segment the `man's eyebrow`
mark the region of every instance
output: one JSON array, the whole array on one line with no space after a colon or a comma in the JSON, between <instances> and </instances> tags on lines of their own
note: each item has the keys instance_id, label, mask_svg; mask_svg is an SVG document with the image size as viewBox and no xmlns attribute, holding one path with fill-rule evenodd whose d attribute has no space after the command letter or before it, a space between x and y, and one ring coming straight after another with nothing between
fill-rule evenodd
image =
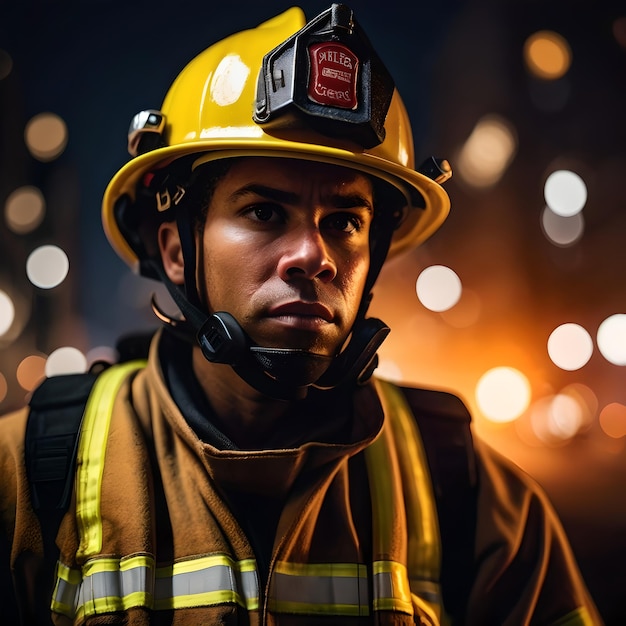
<instances>
[{"instance_id":1,"label":"man's eyebrow","mask_svg":"<svg viewBox=\"0 0 626 626\"><path fill-rule=\"evenodd\" d=\"M297 204L300 200L300 196L296 193L279 189L258 183L251 183L240 188L231 195L233 199L244 197L247 195L256 195L278 203L291 204ZM344 194L335 192L328 196L329 201L335 208L364 208L371 212L373 211L371 199L367 198L363 194L350 192Z\"/></svg>"},{"instance_id":2,"label":"man's eyebrow","mask_svg":"<svg viewBox=\"0 0 626 626\"><path fill-rule=\"evenodd\" d=\"M372 200L359 193L351 193L343 194L339 193L330 195L330 199L333 205L338 208L364 208L371 212L373 211Z\"/></svg>"},{"instance_id":3,"label":"man's eyebrow","mask_svg":"<svg viewBox=\"0 0 626 626\"><path fill-rule=\"evenodd\" d=\"M260 184L261 183L251 183L240 188L232 194L231 198L235 199L249 195L256 195L279 203L292 204L298 202L299 197L296 193L290 192Z\"/></svg>"}]
</instances>

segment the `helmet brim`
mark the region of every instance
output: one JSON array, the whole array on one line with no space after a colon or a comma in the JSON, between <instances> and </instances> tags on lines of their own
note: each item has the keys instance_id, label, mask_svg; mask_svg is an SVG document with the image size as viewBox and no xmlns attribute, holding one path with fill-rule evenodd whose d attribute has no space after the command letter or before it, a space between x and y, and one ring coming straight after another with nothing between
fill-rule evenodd
<instances>
[{"instance_id":1,"label":"helmet brim","mask_svg":"<svg viewBox=\"0 0 626 626\"><path fill-rule=\"evenodd\" d=\"M137 184L146 173L164 166L179 158L195 154L204 161L243 156L258 156L274 158L295 158L333 164L358 170L387 182L399 190L406 200L405 216L392 238L388 258L393 257L424 242L439 228L449 213L450 203L448 194L437 182L420 173L372 154L333 147L290 141L276 141L259 146L259 142L248 138L227 137L222 140L214 138L160 148L134 158L119 170L111 180L104 193L102 207L102 217L104 229L109 242L124 261L133 268L138 267L138 257L122 234L116 220L114 208L119 197L127 195L134 199Z\"/></svg>"}]
</instances>

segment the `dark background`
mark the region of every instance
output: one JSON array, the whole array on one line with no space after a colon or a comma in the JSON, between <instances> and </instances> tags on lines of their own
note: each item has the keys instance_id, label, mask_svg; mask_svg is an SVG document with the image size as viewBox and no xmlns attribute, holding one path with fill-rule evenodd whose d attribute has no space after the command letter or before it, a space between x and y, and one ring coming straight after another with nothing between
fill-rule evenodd
<instances>
[{"instance_id":1,"label":"dark background","mask_svg":"<svg viewBox=\"0 0 626 626\"><path fill-rule=\"evenodd\" d=\"M394 77L413 121L418 161L431 154L453 158L479 118L491 112L504 116L516 127L519 150L501 182L491 189L475 190L455 176L446 186L454 207L448 220L431 241L384 269L372 308L394 329L380 355L399 364L406 381L457 391L473 409L476 432L510 456L543 484L561 515L590 588L609 625L626 623L623 601L626 549L626 456L623 439L610 439L598 426L597 413L610 402L626 403L624 368L607 363L596 351L588 364L578 372L562 372L547 358L545 342L552 329L564 322L577 322L593 333L606 316L626 312L624 281L626 266L626 50L614 37L613 26L626 10L614 2L471 0L467 2L351 2L351 7ZM126 132L132 115L145 108L159 108L167 88L185 64L213 41L266 20L291 5L283 2L136 2L103 0L87 2L29 2L0 4L0 47L12 57L14 71L0 82L0 204L18 185L39 185L49 206L44 224L31 235L17 237L0 224L0 283L10 281L33 305L22 335L10 344L0 342L0 366L10 389L0 409L7 410L24 402L24 392L13 379L17 363L33 350L45 354L64 344L85 350L113 344L121 333L155 325L146 303L155 285L131 275L109 247L100 224L100 198L109 179L126 159ZM493 425L480 414L473 398L477 378L487 368L505 364L520 368L532 381L534 400L569 383L586 384L599 402L592 426L584 434L556 447L527 442L518 425ZM588 185L584 238L575 246L563 250L547 242L539 226L545 176L558 166L576 169ZM440 315L426 311L416 300L414 286L419 271L430 264L450 265L481 302L480 317L471 327L450 327ZM526 37L541 29L555 30L567 39L574 59L568 74L554 84L532 78L523 64L522 49ZM42 164L30 156L22 140L25 123L43 110L59 114L68 124L69 142L61 158ZM53 242L63 246L70 257L71 273L62 285L46 293L29 285L23 269L26 256L35 246ZM326 2L299 2L310 18L328 6Z\"/></svg>"}]
</instances>

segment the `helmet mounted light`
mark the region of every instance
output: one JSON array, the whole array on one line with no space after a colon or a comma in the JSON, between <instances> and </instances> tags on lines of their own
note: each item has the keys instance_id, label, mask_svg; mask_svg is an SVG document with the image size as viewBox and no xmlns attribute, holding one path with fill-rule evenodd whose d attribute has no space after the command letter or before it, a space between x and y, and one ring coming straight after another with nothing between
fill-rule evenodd
<instances>
[{"instance_id":1,"label":"helmet mounted light","mask_svg":"<svg viewBox=\"0 0 626 626\"><path fill-rule=\"evenodd\" d=\"M265 55L258 78L254 120L268 132L273 129L312 128L324 135L347 138L364 148L373 148L385 140L385 121L395 87L393 79L378 56L356 20L351 9L344 4L333 4L291 37Z\"/></svg>"},{"instance_id":2,"label":"helmet mounted light","mask_svg":"<svg viewBox=\"0 0 626 626\"><path fill-rule=\"evenodd\" d=\"M166 124L166 116L161 112L154 109L149 109L140 112L135 115L132 120L128 132L128 152L133 157L155 149L164 145L163 134Z\"/></svg>"}]
</instances>

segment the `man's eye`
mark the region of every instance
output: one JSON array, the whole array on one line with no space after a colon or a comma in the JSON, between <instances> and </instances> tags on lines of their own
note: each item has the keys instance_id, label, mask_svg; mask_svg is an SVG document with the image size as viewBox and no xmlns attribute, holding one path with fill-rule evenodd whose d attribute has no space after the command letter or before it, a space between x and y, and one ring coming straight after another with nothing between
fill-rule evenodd
<instances>
[{"instance_id":1,"label":"man's eye","mask_svg":"<svg viewBox=\"0 0 626 626\"><path fill-rule=\"evenodd\" d=\"M360 231L362 226L361 220L357 216L349 214L337 213L339 214L334 214L328 218L327 223L331 228L345 233L350 234Z\"/></svg>"},{"instance_id":2,"label":"man's eye","mask_svg":"<svg viewBox=\"0 0 626 626\"><path fill-rule=\"evenodd\" d=\"M275 205L267 204L259 204L250 208L249 214L255 219L262 222L276 222L282 219L280 212Z\"/></svg>"}]
</instances>

